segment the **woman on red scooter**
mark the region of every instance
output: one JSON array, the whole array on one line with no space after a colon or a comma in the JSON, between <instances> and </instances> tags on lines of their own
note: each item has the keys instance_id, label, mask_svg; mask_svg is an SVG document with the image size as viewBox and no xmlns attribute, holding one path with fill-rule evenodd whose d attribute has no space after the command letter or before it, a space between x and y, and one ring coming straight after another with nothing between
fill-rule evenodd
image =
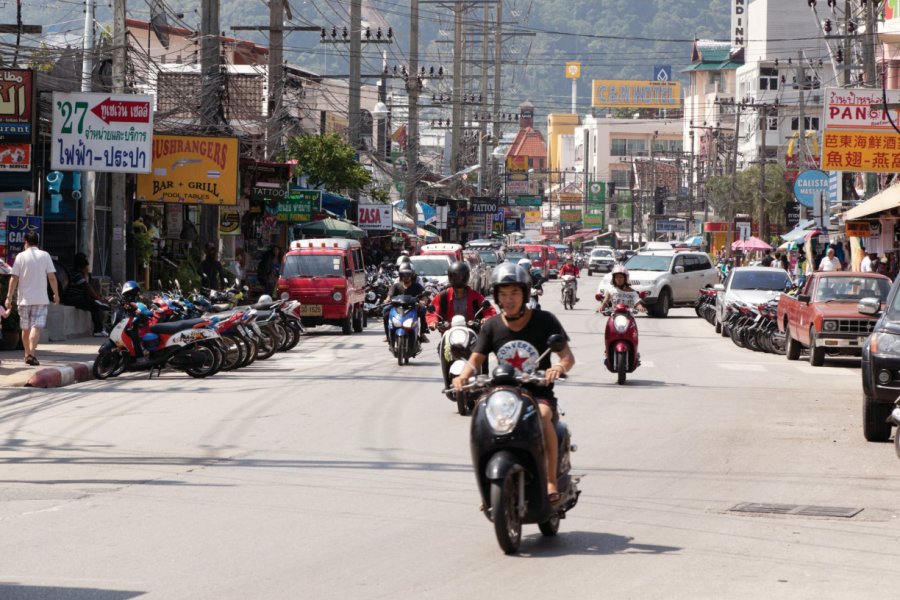
<instances>
[{"instance_id":1,"label":"woman on red scooter","mask_svg":"<svg viewBox=\"0 0 900 600\"><path fill-rule=\"evenodd\" d=\"M610 287L600 283L597 293L598 298L603 293L603 300L595 312L603 312L607 307L612 305L623 304L630 309L644 310L639 293L631 287L627 268L622 265L618 265L613 268L611 273L612 279Z\"/></svg>"}]
</instances>

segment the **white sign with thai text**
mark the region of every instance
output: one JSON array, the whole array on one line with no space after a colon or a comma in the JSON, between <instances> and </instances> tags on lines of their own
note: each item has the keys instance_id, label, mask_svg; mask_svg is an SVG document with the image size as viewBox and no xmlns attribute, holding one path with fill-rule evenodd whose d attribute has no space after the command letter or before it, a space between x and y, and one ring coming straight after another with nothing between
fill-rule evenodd
<instances>
[{"instance_id":1,"label":"white sign with thai text","mask_svg":"<svg viewBox=\"0 0 900 600\"><path fill-rule=\"evenodd\" d=\"M881 89L854 89L826 88L825 93L825 99L824 118L826 130L837 130L841 129L859 131L883 130L894 131L890 119L900 128L900 90L887 90L887 100L890 107L890 118L884 107L884 95Z\"/></svg>"},{"instance_id":2,"label":"white sign with thai text","mask_svg":"<svg viewBox=\"0 0 900 600\"><path fill-rule=\"evenodd\" d=\"M51 168L55 170L81 170L102 172L147 173L151 172L153 119L151 97L147 95L90 93L63 93L53 92L52 108Z\"/></svg>"}]
</instances>

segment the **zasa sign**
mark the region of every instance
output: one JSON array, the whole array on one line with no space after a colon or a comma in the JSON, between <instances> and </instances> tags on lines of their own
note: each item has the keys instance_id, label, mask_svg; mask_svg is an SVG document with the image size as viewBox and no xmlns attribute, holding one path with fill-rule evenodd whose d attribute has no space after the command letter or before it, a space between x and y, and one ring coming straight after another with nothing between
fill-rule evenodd
<instances>
[{"instance_id":1,"label":"zasa sign","mask_svg":"<svg viewBox=\"0 0 900 600\"><path fill-rule=\"evenodd\" d=\"M152 100L150 96L129 94L113 95L98 93L65 93L53 92L52 109L51 168L57 170L87 170L103 172L149 173L152 167L151 146L153 139Z\"/></svg>"},{"instance_id":2,"label":"zasa sign","mask_svg":"<svg viewBox=\"0 0 900 600\"><path fill-rule=\"evenodd\" d=\"M390 205L376 204L360 204L358 211L358 226L364 230L387 230L391 229L393 225L392 218L392 208Z\"/></svg>"}]
</instances>

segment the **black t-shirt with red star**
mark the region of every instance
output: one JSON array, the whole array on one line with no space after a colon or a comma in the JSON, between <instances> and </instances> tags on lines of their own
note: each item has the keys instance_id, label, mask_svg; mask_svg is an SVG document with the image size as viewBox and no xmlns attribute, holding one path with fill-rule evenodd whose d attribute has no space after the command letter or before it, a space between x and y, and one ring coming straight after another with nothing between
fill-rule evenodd
<instances>
[{"instance_id":1,"label":"black t-shirt with red star","mask_svg":"<svg viewBox=\"0 0 900 600\"><path fill-rule=\"evenodd\" d=\"M554 334L561 334L568 342L569 338L558 320L552 313L541 310L533 310L529 321L521 331L512 331L504 322L502 318L494 318L484 321L473 352L488 355L493 351L500 362L511 365L519 372L534 370L537 358L546 351L548 338ZM526 388L537 397L553 399L553 386L536 386L530 385ZM538 365L537 369L546 370L551 367L551 353L544 357Z\"/></svg>"}]
</instances>

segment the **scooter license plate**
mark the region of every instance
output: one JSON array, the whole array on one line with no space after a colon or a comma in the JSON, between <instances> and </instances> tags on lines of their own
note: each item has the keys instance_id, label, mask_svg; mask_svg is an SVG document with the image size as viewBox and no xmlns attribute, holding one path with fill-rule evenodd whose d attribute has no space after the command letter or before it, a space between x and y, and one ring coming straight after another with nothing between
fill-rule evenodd
<instances>
[{"instance_id":1,"label":"scooter license plate","mask_svg":"<svg viewBox=\"0 0 900 600\"><path fill-rule=\"evenodd\" d=\"M308 317L317 316L322 316L322 305L310 304L303 304L300 308L300 315Z\"/></svg>"}]
</instances>

